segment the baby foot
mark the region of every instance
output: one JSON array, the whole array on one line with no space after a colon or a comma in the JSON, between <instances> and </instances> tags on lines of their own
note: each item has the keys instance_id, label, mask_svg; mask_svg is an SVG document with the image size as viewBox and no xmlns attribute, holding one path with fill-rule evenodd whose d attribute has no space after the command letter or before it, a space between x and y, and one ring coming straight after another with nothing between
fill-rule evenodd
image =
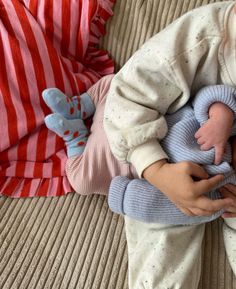
<instances>
[{"instance_id":1,"label":"baby foot","mask_svg":"<svg viewBox=\"0 0 236 289\"><path fill-rule=\"evenodd\" d=\"M49 115L45 117L45 123L49 130L51 130L57 134L58 136L62 137L65 142L67 149L67 153L68 157L71 157L77 155L81 155L83 152L85 148L89 133L85 125L84 124L83 120L79 119L71 119L69 120L65 118L61 115L56 113Z\"/></svg>"},{"instance_id":2,"label":"baby foot","mask_svg":"<svg viewBox=\"0 0 236 289\"><path fill-rule=\"evenodd\" d=\"M68 97L58 89L56 88L50 88L43 91L42 95L45 102L53 112L58 113L64 116L65 118L70 119L85 119L89 117L94 114L95 108L94 104L90 97L87 93L83 93L83 94L79 96L75 96L71 98Z\"/></svg>"}]
</instances>

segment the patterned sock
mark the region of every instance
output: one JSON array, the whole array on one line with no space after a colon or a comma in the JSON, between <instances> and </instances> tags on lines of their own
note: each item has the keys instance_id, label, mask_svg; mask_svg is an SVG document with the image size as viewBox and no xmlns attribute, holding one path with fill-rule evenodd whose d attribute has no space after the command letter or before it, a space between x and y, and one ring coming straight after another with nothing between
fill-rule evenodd
<instances>
[{"instance_id":1,"label":"patterned sock","mask_svg":"<svg viewBox=\"0 0 236 289\"><path fill-rule=\"evenodd\" d=\"M89 117L94 114L95 108L94 104L90 97L87 93L83 93L83 94L79 96L75 96L71 98L68 97L59 90L60 89L55 88L51 88L43 91L42 95L45 102L50 108L53 112L61 114L63 116L68 119L85 119Z\"/></svg>"},{"instance_id":2,"label":"patterned sock","mask_svg":"<svg viewBox=\"0 0 236 289\"><path fill-rule=\"evenodd\" d=\"M61 115L56 113L49 115L45 117L45 123L48 128L49 129L56 133L58 136L62 137L65 142L67 149L67 153L68 157L71 157L75 155L81 155L83 152L85 148L88 137L88 131L85 125L84 124L83 120L79 119L69 119L69 120L65 118Z\"/></svg>"}]
</instances>

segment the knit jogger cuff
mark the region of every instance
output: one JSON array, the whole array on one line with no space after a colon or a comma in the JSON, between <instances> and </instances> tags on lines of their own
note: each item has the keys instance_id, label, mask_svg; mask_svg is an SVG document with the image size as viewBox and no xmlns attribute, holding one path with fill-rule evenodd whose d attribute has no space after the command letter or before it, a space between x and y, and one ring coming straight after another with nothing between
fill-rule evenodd
<instances>
[{"instance_id":1,"label":"knit jogger cuff","mask_svg":"<svg viewBox=\"0 0 236 289\"><path fill-rule=\"evenodd\" d=\"M208 119L208 111L211 105L216 102L220 102L226 105L232 110L234 114L234 119L236 115L236 89L233 87L225 85L213 85L211 86L207 86L202 88L196 95L192 103L194 110L194 114L200 125L204 124Z\"/></svg>"},{"instance_id":2,"label":"knit jogger cuff","mask_svg":"<svg viewBox=\"0 0 236 289\"><path fill-rule=\"evenodd\" d=\"M184 214L159 190L158 190L146 181L139 179L130 180L125 177L118 176L113 179L110 186L108 201L109 206L113 212L124 215L126 215L137 220L149 223L158 223L180 225L190 225L203 223L212 221L221 215L224 211L220 211L210 216L197 216L191 217ZM219 199L220 195L217 191L213 191L206 195L212 199Z\"/></svg>"}]
</instances>

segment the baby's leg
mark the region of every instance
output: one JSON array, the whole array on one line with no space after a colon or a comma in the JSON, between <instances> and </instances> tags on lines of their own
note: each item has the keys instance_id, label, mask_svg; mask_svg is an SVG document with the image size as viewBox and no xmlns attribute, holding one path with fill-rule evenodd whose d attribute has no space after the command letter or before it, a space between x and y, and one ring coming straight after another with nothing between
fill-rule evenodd
<instances>
[{"instance_id":1,"label":"baby's leg","mask_svg":"<svg viewBox=\"0 0 236 289\"><path fill-rule=\"evenodd\" d=\"M223 231L223 235L226 252L231 268L234 273L235 277L236 275L236 218L227 218L229 219L224 219Z\"/></svg>"},{"instance_id":2,"label":"baby's leg","mask_svg":"<svg viewBox=\"0 0 236 289\"><path fill-rule=\"evenodd\" d=\"M154 223L150 224L144 223L125 217L125 228L128 246L129 282L129 288L142 289L172 288L179 289L197 289L201 272L201 246L205 228L205 224L190 226L183 226L167 225Z\"/></svg>"},{"instance_id":3,"label":"baby's leg","mask_svg":"<svg viewBox=\"0 0 236 289\"><path fill-rule=\"evenodd\" d=\"M66 167L66 172L70 183L76 192L83 194L107 194L111 180L115 176L120 175L132 178L135 173L134 169L127 164L123 164L116 160L116 159L112 154L104 131L103 124L104 107L112 76L103 77L103 78L87 91L88 92L95 104L96 108L90 133L86 146L82 155L78 156L74 156L68 159Z\"/></svg>"}]
</instances>

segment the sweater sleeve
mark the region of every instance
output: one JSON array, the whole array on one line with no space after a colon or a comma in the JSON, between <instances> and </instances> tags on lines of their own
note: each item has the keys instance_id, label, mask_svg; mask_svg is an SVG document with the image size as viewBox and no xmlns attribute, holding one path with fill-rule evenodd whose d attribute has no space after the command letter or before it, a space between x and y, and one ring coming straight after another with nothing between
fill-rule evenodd
<instances>
[{"instance_id":1,"label":"sweater sleeve","mask_svg":"<svg viewBox=\"0 0 236 289\"><path fill-rule=\"evenodd\" d=\"M191 94L198 90L201 86L217 83L219 67L218 56L219 47L222 40L223 22L225 11L229 5L220 3L197 9L186 14L149 40L135 53L121 70L113 78L107 98L104 116L104 126L112 152L118 160L132 163L141 177L144 169L156 161L168 157L159 142L165 137L168 129L165 117L166 113L172 113L181 108L189 99Z\"/></svg>"},{"instance_id":2,"label":"sweater sleeve","mask_svg":"<svg viewBox=\"0 0 236 289\"><path fill-rule=\"evenodd\" d=\"M104 127L107 134L111 149L116 157L122 161L127 161L132 163L140 176L144 168L150 165L156 160L168 158L166 154L159 143L165 136L167 132L167 124L164 116L170 104L175 101L177 97L181 95L181 91L168 75L166 65L157 60L152 61L152 55L149 54L145 48L131 58L122 71L117 74L113 79L106 103L105 112ZM139 59L143 60L141 65L139 65ZM150 60L154 64L149 67Z\"/></svg>"}]
</instances>

